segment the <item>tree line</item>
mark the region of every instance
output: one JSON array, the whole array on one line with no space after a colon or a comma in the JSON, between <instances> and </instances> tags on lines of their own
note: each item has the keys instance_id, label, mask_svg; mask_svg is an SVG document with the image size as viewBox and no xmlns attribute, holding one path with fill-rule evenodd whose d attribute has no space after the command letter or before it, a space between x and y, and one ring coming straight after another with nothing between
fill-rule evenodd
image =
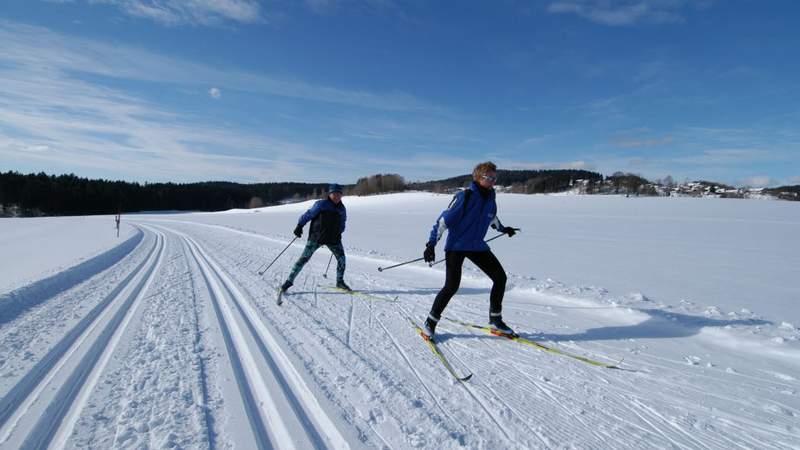
<instances>
[{"instance_id":1,"label":"tree line","mask_svg":"<svg viewBox=\"0 0 800 450\"><path fill-rule=\"evenodd\" d=\"M217 211L238 208L252 208L325 197L327 186L323 183L298 183L292 182L245 184L227 182L169 183L137 183L83 178L73 175L22 174L11 171L0 174L0 216L79 215L178 210L183 211ZM665 196L674 195L695 196L710 195L733 198L748 198L748 190L735 188L719 183L701 181L679 184L670 177L652 182L638 175L618 172L606 177L594 171L565 170L498 170L497 187L506 192L530 194L563 192L569 190L582 194L622 194L628 196ZM358 179L354 185L344 185L345 195L368 195L409 190L440 192L452 192L468 186L472 179L470 174L439 180L407 183L399 174L378 174ZM786 186L772 189L764 189L763 193L787 200L800 200L800 186Z\"/></svg>"},{"instance_id":2,"label":"tree line","mask_svg":"<svg viewBox=\"0 0 800 450\"><path fill-rule=\"evenodd\" d=\"M274 183L242 184L227 182L203 182L182 184L170 183L136 183L84 178L73 175L22 174L12 171L0 173L0 215L20 215L24 216L108 214L147 211L181 210L188 211L217 211L235 208L250 208L324 196L328 184L316 183Z\"/></svg>"},{"instance_id":3,"label":"tree line","mask_svg":"<svg viewBox=\"0 0 800 450\"><path fill-rule=\"evenodd\" d=\"M594 172L583 170L502 170L497 170L497 180L496 185L507 187L510 192L534 194L535 193L549 193L560 192L570 189L577 180L586 180L596 182L603 182L603 175ZM412 183L408 184L408 189L438 192L450 192L456 189L468 186L472 180L472 174L460 176L439 180Z\"/></svg>"}]
</instances>

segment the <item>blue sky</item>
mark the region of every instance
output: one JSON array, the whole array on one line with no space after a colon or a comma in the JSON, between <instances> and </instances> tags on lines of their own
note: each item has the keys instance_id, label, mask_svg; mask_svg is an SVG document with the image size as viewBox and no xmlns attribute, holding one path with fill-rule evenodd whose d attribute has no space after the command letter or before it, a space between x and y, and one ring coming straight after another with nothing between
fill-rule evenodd
<instances>
[{"instance_id":1,"label":"blue sky","mask_svg":"<svg viewBox=\"0 0 800 450\"><path fill-rule=\"evenodd\" d=\"M372 173L398 173L410 180L426 180L468 173L478 161L493 160L503 169L580 168L609 174L619 170L651 178L706 179L751 186L800 184L800 3L786 0L579 0L430 2L422 0L4 0L0 14L0 170L39 171L134 181L177 181L225 180L241 182L294 181L350 183Z\"/></svg>"}]
</instances>

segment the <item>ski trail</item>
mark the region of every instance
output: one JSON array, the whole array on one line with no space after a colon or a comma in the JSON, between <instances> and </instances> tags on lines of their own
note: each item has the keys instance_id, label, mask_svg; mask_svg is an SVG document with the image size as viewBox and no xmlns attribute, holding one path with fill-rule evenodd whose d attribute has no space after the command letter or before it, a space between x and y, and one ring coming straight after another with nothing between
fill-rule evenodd
<instances>
[{"instance_id":1,"label":"ski trail","mask_svg":"<svg viewBox=\"0 0 800 450\"><path fill-rule=\"evenodd\" d=\"M273 435L279 447L283 444L287 448L294 449L295 445L267 389L263 384L255 366L254 357L244 341L244 337L242 332L235 323L229 306L224 304L223 293L218 282L214 279L210 268L201 257L198 250L189 243L188 239L184 236L186 242L200 269L211 294L213 306L217 316L220 329L223 336L231 365L242 397L242 401L256 447L261 448L272 448L268 428L272 428ZM261 407L268 409L262 417Z\"/></svg>"},{"instance_id":2,"label":"ski trail","mask_svg":"<svg viewBox=\"0 0 800 450\"><path fill-rule=\"evenodd\" d=\"M189 280L190 280L192 296L192 308L194 315L194 335L195 333L194 347L196 355L196 363L199 369L198 379L199 378L202 409L207 441L209 444L209 450L213 450L217 447L214 437L213 419L208 409L210 398L207 382L207 373L204 359L200 352L202 333L200 327L199 307L196 295L196 285L193 277L190 272ZM181 241L182 256L188 262L189 258L186 241Z\"/></svg>"},{"instance_id":3,"label":"ski trail","mask_svg":"<svg viewBox=\"0 0 800 450\"><path fill-rule=\"evenodd\" d=\"M161 260L164 246L163 236L154 233L154 243L145 259L100 302L73 327L0 401L0 444L12 441L30 448L42 448L48 445L67 414L83 383L90 375L94 366L101 357L105 346L111 342L116 343L113 334L135 302L140 301L144 291L145 283L149 284L155 269Z\"/></svg>"},{"instance_id":4,"label":"ski trail","mask_svg":"<svg viewBox=\"0 0 800 450\"><path fill-rule=\"evenodd\" d=\"M429 412L445 418L454 430L458 422L450 422L451 417L468 424L466 447L476 443L469 441L476 435L473 421L488 424L486 436L503 444L501 432L473 402L482 401L518 440L523 434L531 439L529 446L540 447L540 441L530 434L531 427L551 442L581 448L581 444L595 446L606 441L611 448L630 448L634 438L657 447L700 448L789 448L798 438L792 419L799 413L795 403L798 384L773 377L760 378L740 371L725 374L725 366L686 366L686 362L664 351L679 346L663 339L644 343L578 340L578 344L558 339L556 345L577 349L581 354L605 355L626 350L637 356L627 360L642 370L637 375L598 373L562 358L519 345L515 350L508 342L457 336L443 344L451 346L458 363L471 366L480 382L473 385L478 400L468 398L442 380L428 373L428 365L420 366L411 337L406 338L396 320L387 318L387 306L378 301L371 305L371 316L380 320L380 329L354 329L353 309L361 306L320 298L317 310L310 293L291 298L296 308L277 310L265 304L260 311L314 370L329 371L337 361L357 362L359 368L384 373L402 372L398 380L413 383L410 395L407 383L403 392L409 399L431 397L439 404ZM248 239L231 249L228 236L188 225L191 232L205 238L239 280L260 293L261 288L248 272L233 269L242 257L252 256L255 239ZM419 273L390 275L380 293L405 294L402 303L411 305L412 310L430 304L430 278ZM613 320L564 317L550 312L541 327L552 333L579 334L588 329L617 326ZM474 302L487 287L473 282L463 301L452 304L455 312L485 308L485 303ZM540 319L518 299L515 310L513 303L507 305L529 324ZM497 372L509 358L515 362L502 381L488 382L481 376ZM348 269L351 276L363 275L368 280L368 262L356 260ZM385 398L377 394L374 382L366 409L386 407ZM334 391L332 398L346 405L354 396ZM316 353L322 348L340 354L327 356L322 365ZM518 400L531 396L538 403L530 410ZM417 428L431 434L435 425L416 421ZM349 384L359 377L342 369L341 378ZM308 339L293 336L297 327L309 331ZM318 381L326 389L343 387L344 382L329 383ZM653 411L630 405L631 395ZM306 270L325 269L325 265L313 260ZM400 415L412 413L416 405L399 409ZM539 425L529 426L536 417L546 417ZM375 432L387 430L365 421ZM272 244L257 250L270 254ZM383 440L395 445L396 435ZM365 367L353 359L370 360ZM362 344L366 342L377 342L375 349ZM332 345L309 341L318 339L329 341ZM425 386L418 386L414 379L425 381ZM536 416L549 410L553 416ZM396 340L380 338L390 333Z\"/></svg>"},{"instance_id":5,"label":"ski trail","mask_svg":"<svg viewBox=\"0 0 800 450\"><path fill-rule=\"evenodd\" d=\"M350 298L349 313L349 317L347 333L347 345L352 348L351 338L353 326L355 312L353 296L351 294Z\"/></svg>"},{"instance_id":6,"label":"ski trail","mask_svg":"<svg viewBox=\"0 0 800 450\"><path fill-rule=\"evenodd\" d=\"M503 400L501 396L490 386L487 384L480 384L485 388L490 391L494 395L494 399L498 402L505 407L520 419L524 416L516 410L516 409ZM528 424L521 420L521 422L533 436L540 440L542 444L546 446L551 444L537 431L532 429ZM467 367L469 366L463 361L461 357L454 353L450 353L464 366Z\"/></svg>"},{"instance_id":7,"label":"ski trail","mask_svg":"<svg viewBox=\"0 0 800 450\"><path fill-rule=\"evenodd\" d=\"M70 384L69 391L74 390L78 385L80 390L75 399L71 403L68 411L63 418L63 422L53 438L52 447L63 448L77 421L81 412L85 406L91 393L119 343L130 322L140 306L142 293L147 291L152 284L156 272L162 266L165 244L165 237L162 233L156 232L159 236L161 244L157 261L150 269L145 282L138 290L136 297L125 309L124 313L120 311L106 330L113 330L113 334L106 343L100 344L100 340L92 349L102 350L98 362L86 363L84 367L91 367L91 372L84 377L76 377L75 381ZM93 350L89 361L95 358ZM40 432L47 432L48 428L44 428ZM39 432L39 425L33 432Z\"/></svg>"},{"instance_id":8,"label":"ski trail","mask_svg":"<svg viewBox=\"0 0 800 450\"><path fill-rule=\"evenodd\" d=\"M472 389L464 382L460 382L460 384L480 407L489 418L498 428L507 441L513 442L506 428L491 412ZM398 315L403 319L406 317L412 317L399 305L395 305ZM473 373L471 369L469 373Z\"/></svg>"},{"instance_id":9,"label":"ski trail","mask_svg":"<svg viewBox=\"0 0 800 450\"><path fill-rule=\"evenodd\" d=\"M380 319L378 317L377 322L381 326L392 343L406 363L421 385L433 400L445 416L460 427L464 432L468 431L464 424L455 419L444 407L428 386L423 380L406 353L401 347Z\"/></svg>"},{"instance_id":10,"label":"ski trail","mask_svg":"<svg viewBox=\"0 0 800 450\"><path fill-rule=\"evenodd\" d=\"M237 380L245 397L245 403L249 404L247 411L261 447L268 446L267 437L279 448L297 448L316 447L349 448L348 444L330 419L322 410L307 386L264 325L257 313L232 281L194 239L181 233L175 232L183 236L209 284L222 317L220 324L229 327L230 338L228 342L232 363L242 365L237 371ZM294 418L284 417L286 410L294 412ZM271 374L269 384L264 379L264 372Z\"/></svg>"},{"instance_id":11,"label":"ski trail","mask_svg":"<svg viewBox=\"0 0 800 450\"><path fill-rule=\"evenodd\" d=\"M699 441L693 436L682 428L666 418L652 407L644 404L636 398L632 398L632 404L633 404L642 410L646 411L653 416L658 418L663 423L667 424L675 431L685 436L690 441L703 448L710 448L704 443Z\"/></svg>"}]
</instances>

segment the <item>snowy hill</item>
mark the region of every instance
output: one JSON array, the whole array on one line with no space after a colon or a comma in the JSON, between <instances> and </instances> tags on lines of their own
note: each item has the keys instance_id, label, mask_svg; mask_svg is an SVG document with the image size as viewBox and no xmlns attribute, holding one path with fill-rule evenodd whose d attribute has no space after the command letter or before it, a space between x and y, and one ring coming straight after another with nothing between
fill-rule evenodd
<instances>
[{"instance_id":1,"label":"snowy hill","mask_svg":"<svg viewBox=\"0 0 800 450\"><path fill-rule=\"evenodd\" d=\"M441 322L439 344L458 373L474 375L466 383L457 382L414 331L407 317L421 323L444 279L444 268L417 263L378 273L375 268L419 257L436 216L449 203L450 195L407 193L346 199L348 224L344 237L348 258L347 281L363 294L353 295L330 290L333 268L324 277L330 253L319 249L280 306L274 303L275 291L300 253L305 240L295 242L263 277L255 273L291 242L291 229L311 202L223 213L123 216L123 236L114 237L111 217L12 219L0 220L0 265L0 448L86 447L279 448L797 448L800 444L800 290L797 286L800 211L794 202L759 202L724 199L498 195L499 215L505 224L523 228L518 236L494 240L491 245L509 275L503 317L524 337L577 356L620 366L623 370L602 368L446 321ZM479 325L486 324L490 282L467 262L461 287L444 316Z\"/></svg>"}]
</instances>

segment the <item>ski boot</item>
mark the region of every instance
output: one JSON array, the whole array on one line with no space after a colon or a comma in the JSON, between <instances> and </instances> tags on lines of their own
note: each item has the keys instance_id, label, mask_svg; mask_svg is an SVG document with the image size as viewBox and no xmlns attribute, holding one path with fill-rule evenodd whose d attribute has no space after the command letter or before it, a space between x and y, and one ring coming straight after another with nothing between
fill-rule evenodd
<instances>
[{"instance_id":1,"label":"ski boot","mask_svg":"<svg viewBox=\"0 0 800 450\"><path fill-rule=\"evenodd\" d=\"M502 321L502 316L498 314L499 315L490 315L490 327L492 334L499 335L507 337L518 337L518 335L506 324Z\"/></svg>"},{"instance_id":2,"label":"ski boot","mask_svg":"<svg viewBox=\"0 0 800 450\"><path fill-rule=\"evenodd\" d=\"M429 316L426 320L421 328L422 332L423 338L427 340L433 340L436 326L438 321L435 321Z\"/></svg>"},{"instance_id":3,"label":"ski boot","mask_svg":"<svg viewBox=\"0 0 800 450\"><path fill-rule=\"evenodd\" d=\"M336 286L339 290L340 289L347 291L352 291L352 289L343 281L345 280L338 280L336 284Z\"/></svg>"},{"instance_id":4,"label":"ski boot","mask_svg":"<svg viewBox=\"0 0 800 450\"><path fill-rule=\"evenodd\" d=\"M278 293L276 299L276 304L280 306L283 303L282 298L283 294L294 284L288 280L282 284L278 291Z\"/></svg>"}]
</instances>

